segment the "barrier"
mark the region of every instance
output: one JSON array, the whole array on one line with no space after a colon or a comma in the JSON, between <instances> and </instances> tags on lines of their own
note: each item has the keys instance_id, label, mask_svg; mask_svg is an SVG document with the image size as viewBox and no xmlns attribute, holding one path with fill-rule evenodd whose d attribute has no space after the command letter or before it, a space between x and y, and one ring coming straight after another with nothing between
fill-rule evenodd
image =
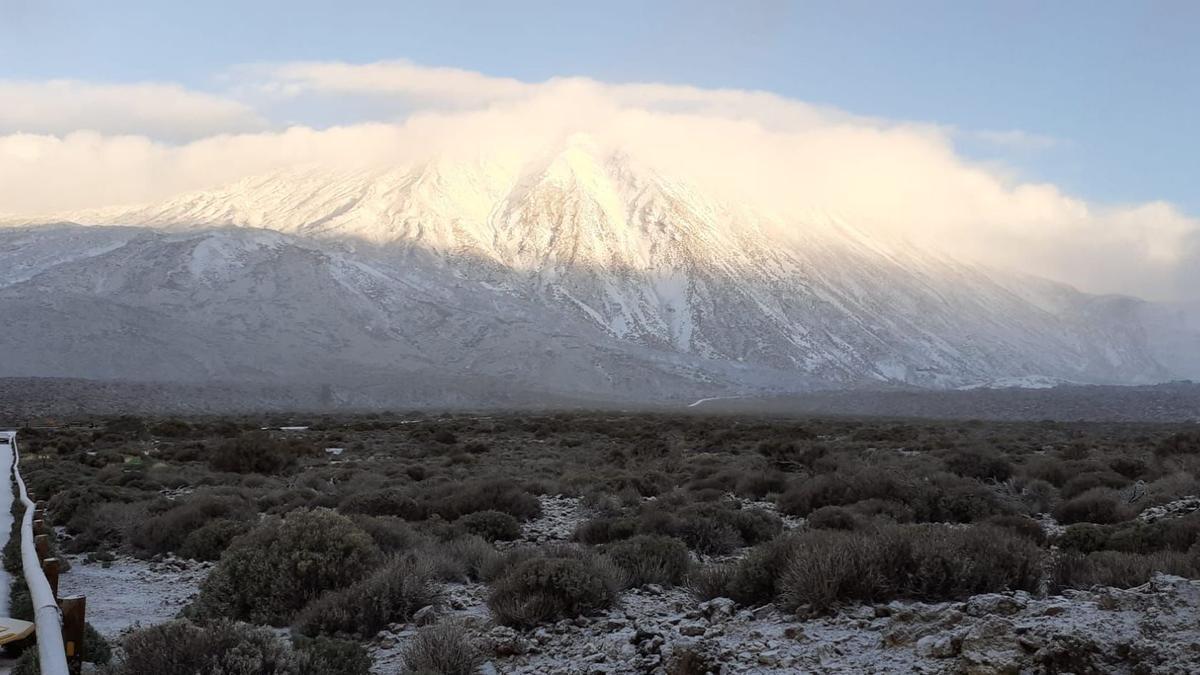
<instances>
[{"instance_id":1,"label":"barrier","mask_svg":"<svg viewBox=\"0 0 1200 675\"><path fill-rule=\"evenodd\" d=\"M7 434L13 457L12 472L18 488L19 497L25 508L20 528L22 570L32 601L40 670L43 675L72 675L72 669L68 664L68 651L73 657L81 654L81 635L73 643L63 642L63 620L56 593L43 570L42 559L35 544L34 529L34 517L37 506L30 498L19 469L20 458L17 446L15 431Z\"/></svg>"}]
</instances>

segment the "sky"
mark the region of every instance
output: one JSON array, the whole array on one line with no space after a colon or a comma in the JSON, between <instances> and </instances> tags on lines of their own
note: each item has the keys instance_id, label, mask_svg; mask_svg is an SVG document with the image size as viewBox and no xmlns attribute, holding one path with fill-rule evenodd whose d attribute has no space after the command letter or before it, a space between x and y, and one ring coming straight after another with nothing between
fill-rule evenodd
<instances>
[{"instance_id":1,"label":"sky","mask_svg":"<svg viewBox=\"0 0 1200 675\"><path fill-rule=\"evenodd\" d=\"M756 178L745 190L785 211L782 196L840 210L875 227L950 243L954 252L1071 281L1091 290L1191 300L1199 282L1200 144L1195 112L1200 109L1200 4L1193 2L941 2L621 1L598 3L550 2L225 2L184 3L0 0L0 212L50 211L146 200L235 178L236 168L267 169L289 160L327 159L383 146L400 155L430 150L430 134L489 143L498 136L540 143L546 126L563 133L594 124L611 143L635 146L662 164L700 170L712 182L737 183L734 172Z\"/></svg>"}]
</instances>

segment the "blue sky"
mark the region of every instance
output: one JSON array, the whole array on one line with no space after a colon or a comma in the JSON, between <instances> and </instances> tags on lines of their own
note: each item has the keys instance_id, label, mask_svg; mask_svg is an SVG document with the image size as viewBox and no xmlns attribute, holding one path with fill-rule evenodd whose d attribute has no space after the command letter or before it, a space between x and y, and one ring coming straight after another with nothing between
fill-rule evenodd
<instances>
[{"instance_id":1,"label":"blue sky","mask_svg":"<svg viewBox=\"0 0 1200 675\"><path fill-rule=\"evenodd\" d=\"M0 0L0 78L26 80L61 78L110 82L155 81L179 83L196 90L220 90L219 74L240 63L304 60L366 62L398 58L531 81L576 74L610 82L653 82L764 90L865 115L950 125L963 131L957 147L968 156L1002 160L1030 179L1052 181L1068 191L1106 204L1166 199L1192 214L1200 213L1200 133L1197 129L1200 87L1200 3L1190 2L712 2L308 2L64 2L57 0ZM1039 142L999 144L971 132L1023 132ZM338 121L314 110L312 122Z\"/></svg>"}]
</instances>

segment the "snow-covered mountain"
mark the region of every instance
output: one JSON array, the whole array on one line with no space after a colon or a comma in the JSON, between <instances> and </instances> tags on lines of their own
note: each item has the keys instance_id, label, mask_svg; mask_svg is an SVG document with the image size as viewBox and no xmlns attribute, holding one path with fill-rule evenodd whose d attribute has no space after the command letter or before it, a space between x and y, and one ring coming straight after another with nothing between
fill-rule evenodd
<instances>
[{"instance_id":1,"label":"snow-covered mountain","mask_svg":"<svg viewBox=\"0 0 1200 675\"><path fill-rule=\"evenodd\" d=\"M52 225L15 221L0 229L1 375L59 375L136 379L223 379L364 382L403 376L490 382L530 390L638 400L890 383L950 387L1002 381L1144 383L1200 375L1200 332L1189 313L1125 297L1087 295L1062 284L972 266L904 243L879 241L826 213L788 219L714 197L619 154L599 152L585 140L575 139L543 157L523 162L436 162L374 170L291 169L152 205L59 215Z\"/></svg>"}]
</instances>

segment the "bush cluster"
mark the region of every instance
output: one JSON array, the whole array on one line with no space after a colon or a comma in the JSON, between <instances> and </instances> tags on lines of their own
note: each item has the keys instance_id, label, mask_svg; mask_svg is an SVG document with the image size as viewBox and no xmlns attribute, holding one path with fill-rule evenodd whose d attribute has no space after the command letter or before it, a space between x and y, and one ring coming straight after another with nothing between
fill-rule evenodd
<instances>
[{"instance_id":1,"label":"bush cluster","mask_svg":"<svg viewBox=\"0 0 1200 675\"><path fill-rule=\"evenodd\" d=\"M303 634L308 636L345 634L365 638L373 636L390 623L408 621L417 610L436 603L439 597L428 568L405 557L391 561L364 579L342 589L327 592L306 606L296 618L295 626Z\"/></svg>"},{"instance_id":2,"label":"bush cluster","mask_svg":"<svg viewBox=\"0 0 1200 675\"><path fill-rule=\"evenodd\" d=\"M574 555L558 550L547 555L532 557L517 563L492 582L487 603L497 621L505 625L532 626L545 622L591 614L612 607L623 584L622 574L610 563L596 555L582 552Z\"/></svg>"},{"instance_id":3,"label":"bush cluster","mask_svg":"<svg viewBox=\"0 0 1200 675\"><path fill-rule=\"evenodd\" d=\"M219 617L276 625L285 624L308 603L328 591L344 588L366 577L380 562L381 554L369 535L354 525L351 519L328 510L294 511L284 519L268 518L248 533L235 539L217 565L202 584L200 593L190 610L200 618Z\"/></svg>"},{"instance_id":4,"label":"bush cluster","mask_svg":"<svg viewBox=\"0 0 1200 675\"><path fill-rule=\"evenodd\" d=\"M604 546L602 551L623 571L628 587L637 587L652 583L669 586L677 585L683 582L688 573L691 563L687 546L680 540L670 537L658 535L640 535Z\"/></svg>"}]
</instances>

